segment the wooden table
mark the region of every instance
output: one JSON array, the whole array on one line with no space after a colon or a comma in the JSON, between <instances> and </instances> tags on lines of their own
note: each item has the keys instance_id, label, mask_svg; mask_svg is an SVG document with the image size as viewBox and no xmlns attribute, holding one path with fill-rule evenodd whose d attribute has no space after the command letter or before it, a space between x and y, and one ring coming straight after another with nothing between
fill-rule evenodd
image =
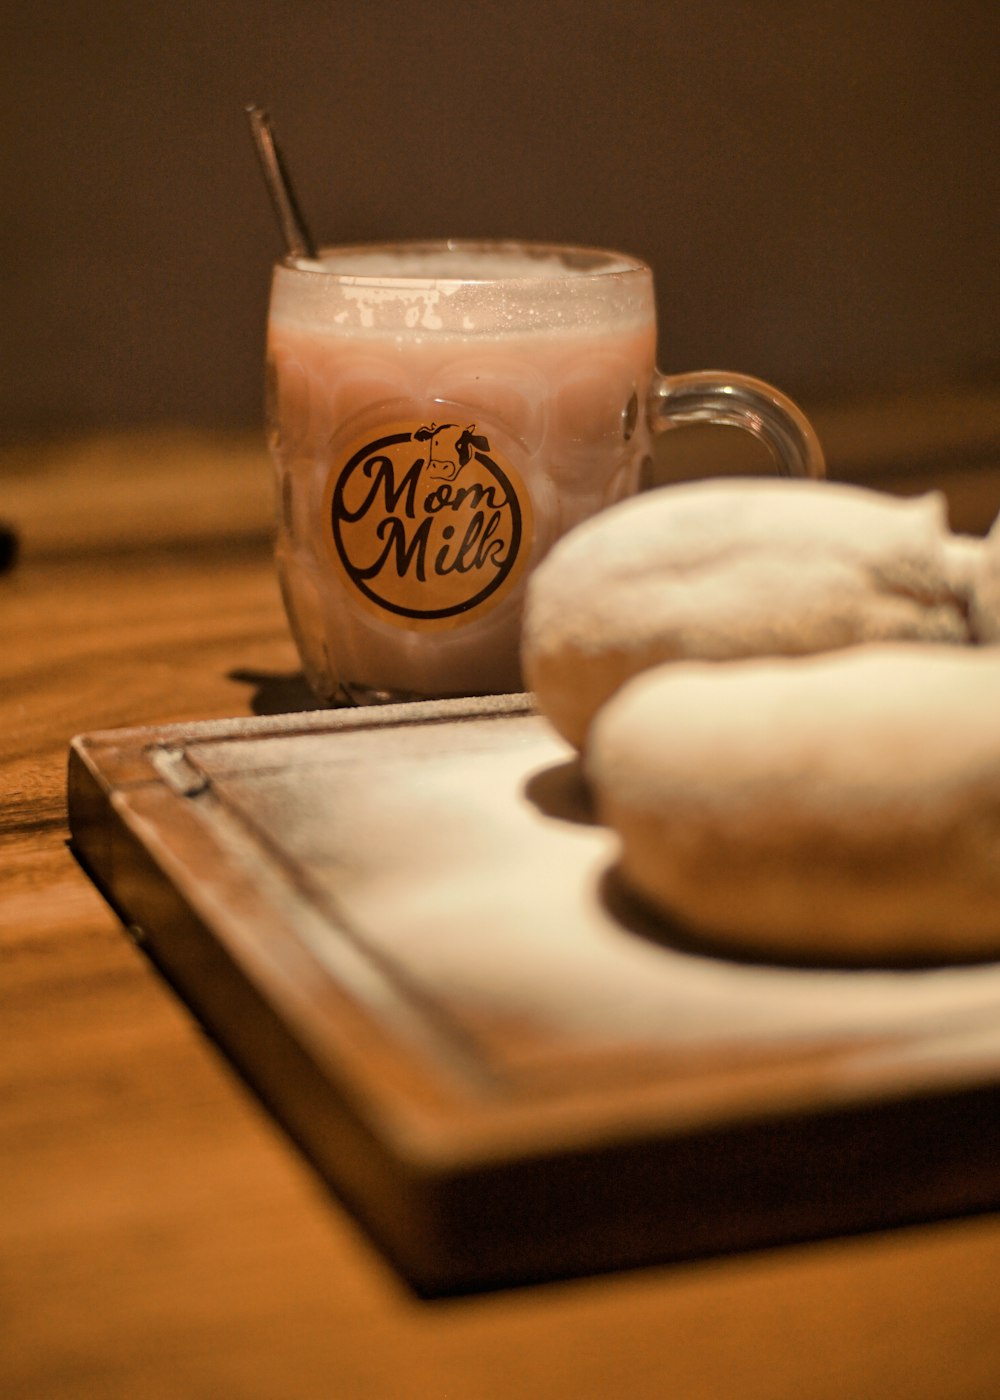
<instances>
[{"instance_id":1,"label":"wooden table","mask_svg":"<svg viewBox=\"0 0 1000 1400\"><path fill-rule=\"evenodd\" d=\"M9 1400L335 1397L339 1400L500 1400L560 1397L834 1400L896 1396L985 1400L1000 1393L1000 1218L984 1217L621 1275L433 1303L414 1299L336 1204L126 936L66 847L65 763L69 737L82 730L292 709L305 703L269 560L269 472L257 439L176 432L10 448L0 458L0 513L20 528L21 562L0 580L0 1203L0 1392ZM944 480L957 526L984 530L1000 506L995 399L975 393L941 402L858 406L817 418L834 472L911 490Z\"/></svg>"}]
</instances>

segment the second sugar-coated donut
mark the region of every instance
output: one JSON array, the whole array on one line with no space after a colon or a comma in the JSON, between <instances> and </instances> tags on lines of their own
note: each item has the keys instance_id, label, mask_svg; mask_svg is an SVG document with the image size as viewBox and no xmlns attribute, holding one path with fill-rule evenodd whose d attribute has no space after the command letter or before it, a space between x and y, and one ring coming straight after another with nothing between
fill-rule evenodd
<instances>
[{"instance_id":1,"label":"second sugar-coated donut","mask_svg":"<svg viewBox=\"0 0 1000 1400\"><path fill-rule=\"evenodd\" d=\"M805 659L662 666L630 681L601 712L593 727L586 762L600 817L622 837L622 875L650 903L688 927L757 954L839 960L956 959L1000 955L1000 649L899 645L861 647Z\"/></svg>"}]
</instances>

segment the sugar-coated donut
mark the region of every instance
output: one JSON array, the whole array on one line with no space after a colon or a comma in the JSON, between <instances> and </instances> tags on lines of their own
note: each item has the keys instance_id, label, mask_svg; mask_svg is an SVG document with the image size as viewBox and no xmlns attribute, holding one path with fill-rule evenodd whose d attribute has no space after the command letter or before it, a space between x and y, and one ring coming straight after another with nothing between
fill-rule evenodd
<instances>
[{"instance_id":1,"label":"sugar-coated donut","mask_svg":"<svg viewBox=\"0 0 1000 1400\"><path fill-rule=\"evenodd\" d=\"M875 959L953 959L1000 955L1000 649L893 644L862 646L812 658L662 665L629 681L596 717L584 762L600 816L621 838L621 873L628 884L680 925L763 955Z\"/></svg>"},{"instance_id":2,"label":"sugar-coated donut","mask_svg":"<svg viewBox=\"0 0 1000 1400\"><path fill-rule=\"evenodd\" d=\"M1000 642L1000 517L998 517L984 543L969 556L970 627L980 640L991 642Z\"/></svg>"},{"instance_id":3,"label":"sugar-coated donut","mask_svg":"<svg viewBox=\"0 0 1000 1400\"><path fill-rule=\"evenodd\" d=\"M980 566L983 543L950 534L940 493L909 500L826 481L730 478L662 488L619 504L579 526L556 545L529 582L522 645L524 677L541 710L565 738L580 748L597 709L631 676L662 661L689 659L721 660L762 655L804 655L871 641L908 639L961 644L975 639L976 624L988 635L991 617L1000 636L1000 540L996 549L998 587L995 599L983 598L983 616L970 623L970 598Z\"/></svg>"}]
</instances>

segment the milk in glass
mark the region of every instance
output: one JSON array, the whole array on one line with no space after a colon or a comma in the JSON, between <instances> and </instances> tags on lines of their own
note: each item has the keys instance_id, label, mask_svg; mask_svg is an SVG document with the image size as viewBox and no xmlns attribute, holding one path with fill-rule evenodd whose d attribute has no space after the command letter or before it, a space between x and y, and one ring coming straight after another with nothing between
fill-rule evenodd
<instances>
[{"instance_id":1,"label":"milk in glass","mask_svg":"<svg viewBox=\"0 0 1000 1400\"><path fill-rule=\"evenodd\" d=\"M323 699L377 700L486 694L520 689L519 635L525 579L558 537L585 518L635 490L650 443L645 408L655 360L655 319L651 279L645 266L621 255L504 245L447 245L326 249L319 261L280 265L274 276L268 334L269 433L279 488L277 559L284 602L310 684Z\"/></svg>"}]
</instances>

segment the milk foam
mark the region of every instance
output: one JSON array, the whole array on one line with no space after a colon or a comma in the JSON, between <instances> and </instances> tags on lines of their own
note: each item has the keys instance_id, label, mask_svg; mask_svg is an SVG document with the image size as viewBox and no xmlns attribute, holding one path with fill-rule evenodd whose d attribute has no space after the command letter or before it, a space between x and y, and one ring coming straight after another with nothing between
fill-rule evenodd
<instances>
[{"instance_id":1,"label":"milk foam","mask_svg":"<svg viewBox=\"0 0 1000 1400\"><path fill-rule=\"evenodd\" d=\"M412 339L430 334L438 338L506 337L514 334L545 335L599 334L606 330L637 329L653 316L652 279L646 266L623 255L598 251L537 249L489 244L485 245L380 246L324 249L320 261L302 260L276 268L271 297L271 321L332 336L376 333Z\"/></svg>"},{"instance_id":2,"label":"milk foam","mask_svg":"<svg viewBox=\"0 0 1000 1400\"><path fill-rule=\"evenodd\" d=\"M640 264L624 255L586 251L570 254L497 247L473 248L457 244L452 247L367 249L363 248L324 249L318 260L300 259L293 264L299 270L365 278L396 278L469 281L520 280L544 280L621 273L636 269Z\"/></svg>"}]
</instances>

